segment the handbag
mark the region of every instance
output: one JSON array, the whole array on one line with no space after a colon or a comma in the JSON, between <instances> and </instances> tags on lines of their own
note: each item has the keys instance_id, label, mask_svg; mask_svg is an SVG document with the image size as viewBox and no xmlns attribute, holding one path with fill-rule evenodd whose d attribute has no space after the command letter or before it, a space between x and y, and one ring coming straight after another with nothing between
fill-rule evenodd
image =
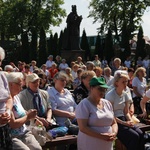
<instances>
[{"instance_id":1,"label":"handbag","mask_svg":"<svg viewBox=\"0 0 150 150\"><path fill-rule=\"evenodd\" d=\"M31 119L30 124L31 125L27 126L28 131L29 129L35 137L37 141L38 141L41 146L45 145L46 142L53 139L52 135L51 137L50 134L48 134L45 127L41 125L38 125L38 126L34 123L33 122Z\"/></svg>"}]
</instances>

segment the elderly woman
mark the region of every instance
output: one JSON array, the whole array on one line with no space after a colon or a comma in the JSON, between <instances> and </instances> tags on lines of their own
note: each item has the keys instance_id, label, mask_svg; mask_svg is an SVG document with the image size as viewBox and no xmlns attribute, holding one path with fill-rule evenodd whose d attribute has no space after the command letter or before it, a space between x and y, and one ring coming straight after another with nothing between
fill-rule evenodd
<instances>
[{"instance_id":1,"label":"elderly woman","mask_svg":"<svg viewBox=\"0 0 150 150\"><path fill-rule=\"evenodd\" d=\"M42 150L41 146L39 144L32 133L30 132L32 131L28 131L26 126L25 123L31 119L34 119L36 116L37 112L38 111L34 109L30 109L30 110L26 112L22 106L20 100L17 95L21 90L22 88L22 84L23 74L19 72L8 73L7 77L9 84L10 91L13 101L12 116L10 122L11 132L13 144L13 149L16 150Z\"/></svg>"},{"instance_id":2,"label":"elderly woman","mask_svg":"<svg viewBox=\"0 0 150 150\"><path fill-rule=\"evenodd\" d=\"M68 78L66 74L62 72L58 72L54 77L53 79L54 83L54 87L50 88L48 92L50 97L50 101L52 105L52 110L53 114L56 119L56 122L61 126L65 126L65 121L68 119L73 120L75 117L75 113L74 113L76 105L76 104L72 95L69 90L68 90L65 88L67 81Z\"/></svg>"},{"instance_id":3,"label":"elderly woman","mask_svg":"<svg viewBox=\"0 0 150 150\"><path fill-rule=\"evenodd\" d=\"M12 149L12 144L9 132L9 127L8 122L9 122L11 117L10 116L10 112L12 108L12 98L10 94L8 83L5 75L3 72L0 72L0 149L6 150L4 149L8 150ZM2 62L2 61L5 57L5 53L3 48L0 47L0 66Z\"/></svg>"},{"instance_id":4,"label":"elderly woman","mask_svg":"<svg viewBox=\"0 0 150 150\"><path fill-rule=\"evenodd\" d=\"M66 64L66 59L62 59L62 63L60 63L59 68L60 71L65 71L66 68L69 67L67 63Z\"/></svg>"},{"instance_id":5,"label":"elderly woman","mask_svg":"<svg viewBox=\"0 0 150 150\"><path fill-rule=\"evenodd\" d=\"M140 129L133 124L129 109L129 107L132 101L130 96L129 95L125 90L127 86L129 77L126 71L120 71L114 74L114 88L111 89L104 97L112 103L115 117L118 124L118 132L117 136L120 141L126 146L127 150L134 150L132 149L140 150L144 150L143 133Z\"/></svg>"},{"instance_id":6,"label":"elderly woman","mask_svg":"<svg viewBox=\"0 0 150 150\"><path fill-rule=\"evenodd\" d=\"M137 68L134 74L134 77L132 81L133 93L133 100L135 108L135 112L138 114L141 113L140 102L144 95L146 91L147 86L147 82L145 77L146 75L146 69L142 67L138 67L140 68Z\"/></svg>"},{"instance_id":7,"label":"elderly woman","mask_svg":"<svg viewBox=\"0 0 150 150\"><path fill-rule=\"evenodd\" d=\"M121 59L119 58L115 58L113 61L112 74L113 76L115 72L115 71L120 70L124 69L123 68L123 66L121 66Z\"/></svg>"},{"instance_id":8,"label":"elderly woman","mask_svg":"<svg viewBox=\"0 0 150 150\"><path fill-rule=\"evenodd\" d=\"M112 85L111 84L110 82L114 77L111 75L112 71L110 67L106 67L105 69L104 67L104 77L108 86Z\"/></svg>"},{"instance_id":9,"label":"elderly woman","mask_svg":"<svg viewBox=\"0 0 150 150\"><path fill-rule=\"evenodd\" d=\"M105 79L101 77L102 78L100 78L95 77L90 80L90 91L89 96L81 101L76 108L76 112L75 110L77 120L79 127L80 130L78 134L78 143L77 141L78 146L78 150L100 150L98 149L107 150L113 150L113 141L115 140L117 132L118 132L118 127L116 122L114 118L113 108L110 102L104 99L105 92L108 87L105 82Z\"/></svg>"},{"instance_id":10,"label":"elderly woman","mask_svg":"<svg viewBox=\"0 0 150 150\"><path fill-rule=\"evenodd\" d=\"M52 113L50 103L48 102L49 98L47 91L40 89L39 90L40 79L38 75L34 73L31 74L26 76L26 84L27 88L20 92L19 95L18 95L21 101L22 105L26 111L30 110L31 109L36 109L37 111L37 117L43 124L47 129L51 124L51 119Z\"/></svg>"},{"instance_id":11,"label":"elderly woman","mask_svg":"<svg viewBox=\"0 0 150 150\"><path fill-rule=\"evenodd\" d=\"M89 82L91 79L92 78L97 75L95 73L94 71L84 71L82 72L80 78L81 76L81 84L78 86L76 88L73 93L73 96L77 104L83 99L87 97L89 92L90 86L89 87Z\"/></svg>"}]
</instances>

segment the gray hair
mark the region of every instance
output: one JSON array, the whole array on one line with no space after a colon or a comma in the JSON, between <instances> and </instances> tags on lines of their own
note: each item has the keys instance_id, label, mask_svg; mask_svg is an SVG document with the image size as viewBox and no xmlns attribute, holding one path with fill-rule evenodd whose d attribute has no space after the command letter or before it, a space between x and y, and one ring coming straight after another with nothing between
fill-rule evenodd
<instances>
[{"instance_id":1,"label":"gray hair","mask_svg":"<svg viewBox=\"0 0 150 150\"><path fill-rule=\"evenodd\" d=\"M5 56L5 52L3 48L1 46L0 48L0 55L2 60L4 60Z\"/></svg>"},{"instance_id":2,"label":"gray hair","mask_svg":"<svg viewBox=\"0 0 150 150\"><path fill-rule=\"evenodd\" d=\"M61 71L57 73L56 73L53 78L54 82L56 79L60 79L65 78L67 81L68 79L68 78L67 74L62 71Z\"/></svg>"},{"instance_id":3,"label":"gray hair","mask_svg":"<svg viewBox=\"0 0 150 150\"><path fill-rule=\"evenodd\" d=\"M13 82L18 83L19 78L20 79L23 79L24 77L22 73L20 72L11 72L7 74L6 75L8 82Z\"/></svg>"}]
</instances>

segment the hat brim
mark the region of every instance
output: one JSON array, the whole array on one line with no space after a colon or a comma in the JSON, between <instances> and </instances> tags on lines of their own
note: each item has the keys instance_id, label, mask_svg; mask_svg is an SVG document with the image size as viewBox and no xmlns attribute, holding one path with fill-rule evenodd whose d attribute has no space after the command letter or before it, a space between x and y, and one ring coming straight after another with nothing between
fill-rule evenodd
<instances>
[{"instance_id":1,"label":"hat brim","mask_svg":"<svg viewBox=\"0 0 150 150\"><path fill-rule=\"evenodd\" d=\"M35 78L32 80L28 82L33 82L41 78L38 77L36 78Z\"/></svg>"},{"instance_id":2,"label":"hat brim","mask_svg":"<svg viewBox=\"0 0 150 150\"><path fill-rule=\"evenodd\" d=\"M109 88L109 86L105 85L99 85L100 87L105 88Z\"/></svg>"}]
</instances>

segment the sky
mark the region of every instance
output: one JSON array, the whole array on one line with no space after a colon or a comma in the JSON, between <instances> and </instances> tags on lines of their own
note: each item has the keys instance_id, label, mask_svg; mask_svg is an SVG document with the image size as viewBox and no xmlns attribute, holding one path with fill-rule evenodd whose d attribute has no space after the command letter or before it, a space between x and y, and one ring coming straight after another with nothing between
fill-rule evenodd
<instances>
[{"instance_id":1,"label":"sky","mask_svg":"<svg viewBox=\"0 0 150 150\"><path fill-rule=\"evenodd\" d=\"M84 29L85 29L87 36L96 35L97 35L97 29L100 25L100 23L94 23L93 25L93 18L87 18L87 17L89 14L89 8L88 8L90 0L64 0L65 4L61 6L66 10L67 15L71 12L71 7L72 5L76 5L77 7L77 12L80 17L81 14L83 18L81 23L80 26L80 37L82 34ZM141 25L142 25L144 34L144 36L148 36L150 40L150 7L149 9L145 11L144 16L142 18L143 21ZM66 20L67 16L64 19L63 17L63 22L61 23L59 27L53 27L51 28L53 33L53 34L57 32L59 36L61 30L65 30L63 29L65 28L67 24L66 25Z\"/></svg>"}]
</instances>

